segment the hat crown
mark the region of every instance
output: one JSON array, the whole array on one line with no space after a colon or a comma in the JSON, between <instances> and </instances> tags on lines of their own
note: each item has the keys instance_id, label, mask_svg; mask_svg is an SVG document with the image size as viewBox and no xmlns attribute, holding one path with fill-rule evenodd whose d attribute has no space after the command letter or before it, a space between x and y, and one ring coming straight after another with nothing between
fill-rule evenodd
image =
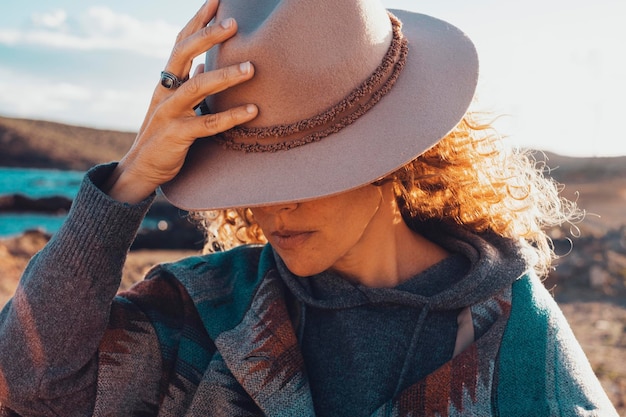
<instances>
[{"instance_id":1,"label":"hat crown","mask_svg":"<svg viewBox=\"0 0 626 417\"><path fill-rule=\"evenodd\" d=\"M386 10L378 1L346 0L322 1L270 0L252 2L244 0L222 0L216 16L217 21L231 17L235 18L239 27L237 35L207 52L205 69L210 70L251 60L255 67L255 76L250 81L206 98L210 112L218 112L235 106L251 103L258 105L260 115L246 126L253 127L263 127L297 122L320 113L339 102L367 78L379 66L389 47L392 36L391 24Z\"/></svg>"}]
</instances>

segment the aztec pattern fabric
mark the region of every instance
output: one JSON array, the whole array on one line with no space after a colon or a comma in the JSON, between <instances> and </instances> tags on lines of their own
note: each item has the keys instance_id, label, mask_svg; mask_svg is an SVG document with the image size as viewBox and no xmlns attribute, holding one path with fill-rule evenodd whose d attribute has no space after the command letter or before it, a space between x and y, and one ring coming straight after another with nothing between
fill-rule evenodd
<instances>
[{"instance_id":1,"label":"aztec pattern fabric","mask_svg":"<svg viewBox=\"0 0 626 417\"><path fill-rule=\"evenodd\" d=\"M284 301L284 287L275 270L271 268L271 256L261 256L257 263L258 249L242 249L238 260L195 258L154 271L147 280L119 299L113 315L120 317L113 322L102 345L100 360L99 394L95 415L143 415L176 416L224 415L313 416L314 412L303 362ZM592 381L597 382L582 352L573 352L561 343L572 343L573 337L563 317L555 315L550 296L536 277L525 277L514 284L513 289L471 308L476 321L482 316L498 317L488 331L466 350L439 369L383 405L372 416L401 416L526 415L530 409L533 415L598 415L597 406L611 410L610 404L601 404L606 395ZM134 393L123 397L134 400L132 406L115 397L119 389ZM154 346L137 356L132 344L141 339L141 346ZM160 349L163 366L159 374L148 372L160 360L156 356ZM540 387L541 393L528 393L527 383ZM562 363L576 362L575 373ZM564 357L552 358L545 355L559 351ZM526 364L543 363L538 369ZM212 278L199 280L196 274ZM514 363L519 356L524 364Z\"/></svg>"},{"instance_id":2,"label":"aztec pattern fabric","mask_svg":"<svg viewBox=\"0 0 626 417\"><path fill-rule=\"evenodd\" d=\"M373 416L379 417L388 416L490 416L493 399L495 369L502 337L511 309L511 288L481 304L470 307L475 321L496 319L486 333L461 353L419 382L403 391L400 395L380 408Z\"/></svg>"}]
</instances>

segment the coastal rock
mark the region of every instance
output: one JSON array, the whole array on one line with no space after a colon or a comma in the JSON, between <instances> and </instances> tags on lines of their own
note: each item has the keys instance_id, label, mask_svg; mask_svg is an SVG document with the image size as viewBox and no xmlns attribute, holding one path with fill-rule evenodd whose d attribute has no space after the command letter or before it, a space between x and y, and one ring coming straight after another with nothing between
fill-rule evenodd
<instances>
[{"instance_id":1,"label":"coastal rock","mask_svg":"<svg viewBox=\"0 0 626 417\"><path fill-rule=\"evenodd\" d=\"M170 249L201 250L204 244L204 233L199 227L191 218L188 212L177 208L167 202L158 199L153 204L148 212L146 217L149 222L155 225L155 227L145 228L140 229L131 247L131 250L145 249Z\"/></svg>"},{"instance_id":2,"label":"coastal rock","mask_svg":"<svg viewBox=\"0 0 626 417\"><path fill-rule=\"evenodd\" d=\"M146 216L147 223L155 227L144 227L140 229L132 246L131 250L142 249L182 249L199 250L203 248L204 233L190 218L188 213L175 207L164 201L157 200L151 207ZM0 213L44 213L54 215L62 215L68 213L73 200L61 196L38 198L32 198L19 194L10 195L0 196Z\"/></svg>"},{"instance_id":3,"label":"coastal rock","mask_svg":"<svg viewBox=\"0 0 626 417\"><path fill-rule=\"evenodd\" d=\"M56 196L39 198L33 198L20 194L15 194L9 195L0 196L0 212L16 212L14 213L32 212L56 214L63 214L67 212L71 206L72 200L68 198L60 196Z\"/></svg>"},{"instance_id":4,"label":"coastal rock","mask_svg":"<svg viewBox=\"0 0 626 417\"><path fill-rule=\"evenodd\" d=\"M131 250L146 249L178 249L201 250L204 245L204 233L200 228L190 217L189 213L172 206L167 203L163 203L155 202L147 214L147 219L156 225L156 227L144 228L140 229L131 247Z\"/></svg>"},{"instance_id":5,"label":"coastal rock","mask_svg":"<svg viewBox=\"0 0 626 417\"><path fill-rule=\"evenodd\" d=\"M50 236L40 231L34 230L25 231L21 236L15 238L0 240L0 309L3 307L15 291L18 281L30 258L37 252L43 248L50 238Z\"/></svg>"},{"instance_id":6,"label":"coastal rock","mask_svg":"<svg viewBox=\"0 0 626 417\"><path fill-rule=\"evenodd\" d=\"M556 266L546 281L546 286L552 290L558 300L567 300L574 294L579 298L580 293L586 294L589 299L605 296L612 298L619 304L623 303L626 296L626 224L601 236L591 236L578 238L571 241L566 239L554 240L555 249L563 255L556 261ZM568 249L564 252L558 251Z\"/></svg>"}]
</instances>

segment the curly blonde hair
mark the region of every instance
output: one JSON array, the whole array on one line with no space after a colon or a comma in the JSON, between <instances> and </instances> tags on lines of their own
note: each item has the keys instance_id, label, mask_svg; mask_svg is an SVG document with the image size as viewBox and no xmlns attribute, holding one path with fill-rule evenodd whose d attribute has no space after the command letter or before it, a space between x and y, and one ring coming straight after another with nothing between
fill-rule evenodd
<instances>
[{"instance_id":1,"label":"curly blonde hair","mask_svg":"<svg viewBox=\"0 0 626 417\"><path fill-rule=\"evenodd\" d=\"M583 215L574 202L568 201L560 196L561 186L546 175L546 166L534 158L531 152L505 146L501 137L489 123L478 122L479 113L468 113L454 129L434 146L409 163L377 182L393 181L398 204L405 218L418 220L447 219L475 232L492 231L501 236L518 240L533 254L536 261L534 268L541 277L547 275L552 261L556 258L551 241L547 233L550 228L568 223L572 224L581 219ZM205 252L224 250L243 244L267 242L249 209L231 209L198 213L207 233Z\"/></svg>"}]
</instances>

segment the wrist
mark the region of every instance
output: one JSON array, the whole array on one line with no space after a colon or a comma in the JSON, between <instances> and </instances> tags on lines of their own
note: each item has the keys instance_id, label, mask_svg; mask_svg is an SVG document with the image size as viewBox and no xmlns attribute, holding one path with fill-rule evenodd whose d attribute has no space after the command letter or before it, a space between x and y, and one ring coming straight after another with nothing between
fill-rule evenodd
<instances>
[{"instance_id":1,"label":"wrist","mask_svg":"<svg viewBox=\"0 0 626 417\"><path fill-rule=\"evenodd\" d=\"M157 186L149 184L133 175L118 165L114 170L111 175L101 189L112 198L122 203L137 204L144 200L155 192Z\"/></svg>"}]
</instances>

